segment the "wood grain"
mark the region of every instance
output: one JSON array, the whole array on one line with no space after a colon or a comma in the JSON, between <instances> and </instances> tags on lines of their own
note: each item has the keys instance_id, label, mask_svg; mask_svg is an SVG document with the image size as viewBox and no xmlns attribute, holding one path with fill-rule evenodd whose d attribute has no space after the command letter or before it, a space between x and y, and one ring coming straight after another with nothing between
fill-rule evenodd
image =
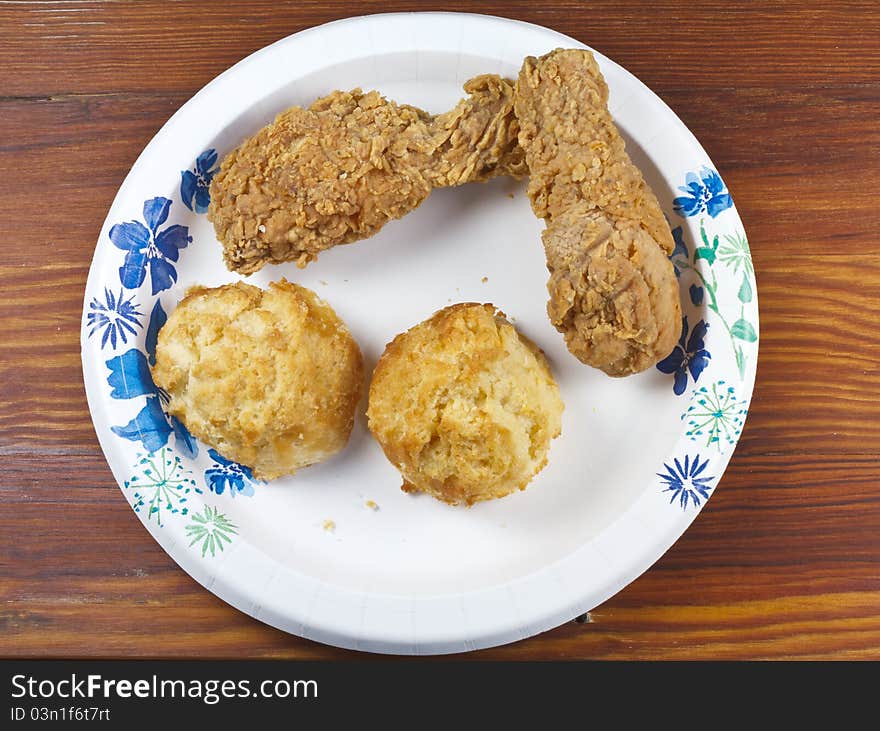
<instances>
[{"instance_id":1,"label":"wood grain","mask_svg":"<svg viewBox=\"0 0 880 731\"><path fill-rule=\"evenodd\" d=\"M694 90L758 83L769 88L798 87L803 83L835 84L843 74L850 83L875 83L880 68L875 39L880 31L880 19L869 3L788 2L757 8L748 0L691 5L673 0L642 2L605 2L506 0L475 2L459 0L443 4L442 9L499 15L551 27L584 42L621 63L654 89L677 86ZM198 3L122 2L4 2L5 41L0 52L0 81L9 96L49 96L69 92L73 78L79 93L194 91L239 59L268 44L307 27L353 15L431 9L423 2L356 2L344 4L309 0L290 3L261 0L213 4L209 13Z\"/></svg>"},{"instance_id":2,"label":"wood grain","mask_svg":"<svg viewBox=\"0 0 880 731\"><path fill-rule=\"evenodd\" d=\"M661 0L654 2L458 2L447 7L509 16L549 26L587 42L631 70L659 94L694 132L724 175L749 233L758 281L761 338L757 385L745 431L722 484L694 524L654 567L579 623L571 623L532 639L466 656L497 659L568 659L843 658L880 659L880 259L877 193L880 185L880 13L874 3L786 3L782 9L758 9L746 2L691 5ZM342 6L329 3L229 2L206 7L193 2L0 2L0 170L4 171L0 216L0 656L79 657L245 657L346 658L359 656L283 634L228 607L185 575L130 514L101 455L86 407L79 356L79 332L85 279L104 216L124 176L147 142L178 107L210 79L249 53L294 31L343 16ZM423 9L422 3L347 3L344 14Z\"/></svg>"}]
</instances>

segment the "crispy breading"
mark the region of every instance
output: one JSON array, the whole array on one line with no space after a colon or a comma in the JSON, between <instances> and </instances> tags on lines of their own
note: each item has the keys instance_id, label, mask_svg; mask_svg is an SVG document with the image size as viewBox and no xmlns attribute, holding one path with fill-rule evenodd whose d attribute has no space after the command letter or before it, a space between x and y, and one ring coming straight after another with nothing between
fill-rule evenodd
<instances>
[{"instance_id":1,"label":"crispy breading","mask_svg":"<svg viewBox=\"0 0 880 731\"><path fill-rule=\"evenodd\" d=\"M518 332L493 305L468 303L449 306L392 340L379 360L369 389L368 425L389 459L402 473L405 491L423 491L446 503L470 503L502 497L525 487L545 465L551 440L560 434L563 403L543 352Z\"/></svg>"},{"instance_id":2,"label":"crispy breading","mask_svg":"<svg viewBox=\"0 0 880 731\"><path fill-rule=\"evenodd\" d=\"M516 85L515 112L520 125L519 142L524 151L530 174L528 192L534 212L548 224L542 235L550 275L548 313L553 324L564 336L569 350L582 361L615 376L622 376L648 369L672 350L679 335L681 316L678 285L668 257L674 245L669 228L655 196L632 161L607 108L608 88L590 51L558 49L540 58L526 57Z\"/></svg>"},{"instance_id":3,"label":"crispy breading","mask_svg":"<svg viewBox=\"0 0 880 731\"><path fill-rule=\"evenodd\" d=\"M152 373L155 384L169 394L168 412L181 420L190 432L224 456L252 468L256 478L272 479L321 461L341 450L348 441L363 384L362 354L348 330L330 306L304 287L283 280L270 284L268 291L240 282L214 288L192 287L160 329Z\"/></svg>"},{"instance_id":4,"label":"crispy breading","mask_svg":"<svg viewBox=\"0 0 880 731\"><path fill-rule=\"evenodd\" d=\"M210 213L229 269L248 275L269 262L295 261L302 267L327 248L374 235L386 223L416 208L435 187L459 185L500 175L530 176L528 192L534 212L547 222L542 237L550 273L548 315L575 357L616 377L645 370L673 350L680 329L681 315L677 282L667 256L674 248L670 231L655 196L632 161L607 108L608 88L590 51L558 49L540 58L526 57L515 85L495 75L478 76L464 85L468 96L449 112L432 117L421 110L384 99L376 92L334 92L306 109L293 107L228 155L212 182Z\"/></svg>"},{"instance_id":5,"label":"crispy breading","mask_svg":"<svg viewBox=\"0 0 880 731\"><path fill-rule=\"evenodd\" d=\"M293 106L226 156L210 186L211 200L208 215L224 248L224 258L228 269L244 274L254 273L267 263L293 261L303 266L325 249L374 235L387 221L400 217L421 203L432 189L425 175L430 137L424 111L386 101L376 92L363 93L358 89L351 92L338 91L318 100L307 109Z\"/></svg>"},{"instance_id":6,"label":"crispy breading","mask_svg":"<svg viewBox=\"0 0 880 731\"><path fill-rule=\"evenodd\" d=\"M434 187L449 187L488 179L500 175L522 178L528 174L522 149L518 145L519 126L513 111L513 84L497 75L486 74L466 81L464 89L468 96L459 102L453 110L436 116L431 123L431 163L426 173Z\"/></svg>"},{"instance_id":7,"label":"crispy breading","mask_svg":"<svg viewBox=\"0 0 880 731\"><path fill-rule=\"evenodd\" d=\"M451 111L433 118L420 109L386 100L377 92L335 91L306 108L291 107L226 156L211 184L208 215L223 246L227 268L243 274L254 273L267 263L294 261L303 267L325 249L372 236L390 220L397 219L417 207L435 187L457 185L501 174L519 176L526 174L522 153L516 142L518 129L513 112L513 84L494 75L470 80L465 88L469 95Z\"/></svg>"}]
</instances>

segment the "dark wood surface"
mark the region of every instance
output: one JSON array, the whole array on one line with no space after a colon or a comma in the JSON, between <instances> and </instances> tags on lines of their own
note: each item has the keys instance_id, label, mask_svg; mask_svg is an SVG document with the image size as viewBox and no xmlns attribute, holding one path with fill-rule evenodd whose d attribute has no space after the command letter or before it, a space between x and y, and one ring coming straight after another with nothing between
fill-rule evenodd
<instances>
[{"instance_id":1,"label":"dark wood surface","mask_svg":"<svg viewBox=\"0 0 880 731\"><path fill-rule=\"evenodd\" d=\"M497 659L614 658L880 658L880 139L880 12L876 3L813 3L553 2L452 2L442 8L497 14L546 25L588 43L631 70L667 102L702 142L734 195L751 242L760 295L761 341L756 390L742 440L715 495L689 530L650 571L592 612L587 623L572 623L531 639L468 656ZM146 533L122 499L99 449L87 411L79 355L79 331L84 283L98 233L115 192L142 148L175 110L213 77L254 50L301 29L351 14L431 8L423 2L299 2L0 2L0 457L0 656L95 657L249 657L344 658L358 655L280 633L232 609L186 576Z\"/></svg>"}]
</instances>

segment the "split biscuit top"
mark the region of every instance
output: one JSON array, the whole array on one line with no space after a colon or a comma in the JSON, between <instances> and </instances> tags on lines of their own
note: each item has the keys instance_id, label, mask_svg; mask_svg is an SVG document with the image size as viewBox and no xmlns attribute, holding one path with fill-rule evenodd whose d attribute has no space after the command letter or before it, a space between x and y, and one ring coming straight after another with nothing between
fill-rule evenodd
<instances>
[{"instance_id":1,"label":"split biscuit top","mask_svg":"<svg viewBox=\"0 0 880 731\"><path fill-rule=\"evenodd\" d=\"M271 284L267 290L240 282L214 288L192 287L173 312L158 335L156 363L152 370L155 384L170 394L169 413L181 419L191 433L223 455L250 467L259 479L273 479L326 459L343 448L349 439L363 383L362 355L350 332L331 307L306 288L283 280Z\"/></svg>"},{"instance_id":2,"label":"split biscuit top","mask_svg":"<svg viewBox=\"0 0 880 731\"><path fill-rule=\"evenodd\" d=\"M368 414L369 427L388 457L404 476L403 490L426 492L445 502L470 504L503 496L524 488L546 463L550 441L560 434L563 405L544 354L518 332L493 305L465 303L445 308L394 339L379 359L370 388Z\"/></svg>"}]
</instances>

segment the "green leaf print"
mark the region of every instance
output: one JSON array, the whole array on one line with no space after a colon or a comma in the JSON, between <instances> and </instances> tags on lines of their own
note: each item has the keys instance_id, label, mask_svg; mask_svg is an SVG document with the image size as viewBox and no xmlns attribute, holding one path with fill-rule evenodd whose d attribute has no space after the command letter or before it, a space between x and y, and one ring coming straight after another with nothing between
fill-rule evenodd
<instances>
[{"instance_id":1,"label":"green leaf print","mask_svg":"<svg viewBox=\"0 0 880 731\"><path fill-rule=\"evenodd\" d=\"M744 304L751 302L753 294L752 293L752 289L749 280L748 275L744 273L742 282L738 291L738 299Z\"/></svg>"},{"instance_id":2,"label":"green leaf print","mask_svg":"<svg viewBox=\"0 0 880 731\"><path fill-rule=\"evenodd\" d=\"M702 220L701 219L700 230L701 238L703 242L704 246L696 248L695 260L703 259L707 261L710 266L715 262L717 252L719 245L719 237L716 235L710 243L705 231Z\"/></svg>"},{"instance_id":3,"label":"green leaf print","mask_svg":"<svg viewBox=\"0 0 880 731\"><path fill-rule=\"evenodd\" d=\"M734 337L747 342L755 342L757 339L757 334L751 324L743 318L741 318L735 322L731 329L731 333Z\"/></svg>"},{"instance_id":4,"label":"green leaf print","mask_svg":"<svg viewBox=\"0 0 880 731\"><path fill-rule=\"evenodd\" d=\"M217 550L224 551L223 540L228 544L232 543L232 536L238 533L237 526L230 522L224 514L220 514L218 509L206 506L203 513L197 513L191 516L192 523L185 528L187 537L191 539L190 546L200 544L202 558L209 552L212 557L216 555Z\"/></svg>"},{"instance_id":5,"label":"green leaf print","mask_svg":"<svg viewBox=\"0 0 880 731\"><path fill-rule=\"evenodd\" d=\"M745 371L745 355L743 351L741 346L735 346L735 357L737 366L741 379L744 379Z\"/></svg>"}]
</instances>

